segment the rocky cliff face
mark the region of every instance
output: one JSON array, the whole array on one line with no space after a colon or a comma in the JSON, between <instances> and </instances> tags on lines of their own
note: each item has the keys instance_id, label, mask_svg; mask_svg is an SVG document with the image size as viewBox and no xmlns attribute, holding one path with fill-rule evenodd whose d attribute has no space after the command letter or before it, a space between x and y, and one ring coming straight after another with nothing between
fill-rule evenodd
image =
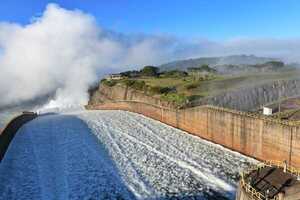
<instances>
[{"instance_id":1,"label":"rocky cliff face","mask_svg":"<svg viewBox=\"0 0 300 200\"><path fill-rule=\"evenodd\" d=\"M145 93L144 92L135 90L124 86L118 85L117 85L110 87L103 84L100 84L98 90L94 91L90 98L89 105L95 105L106 102L117 101L136 101L143 102L160 106L168 107L172 107L174 106L170 103L165 101L163 101L158 97L152 96Z\"/></svg>"},{"instance_id":2,"label":"rocky cliff face","mask_svg":"<svg viewBox=\"0 0 300 200\"><path fill-rule=\"evenodd\" d=\"M298 96L300 95L300 80L282 80L253 87L240 89L239 90L231 91L221 94L217 96L198 100L190 103L191 106L195 106L200 105L209 104L217 106L246 111L258 109L261 106L273 102L277 101L281 98L284 98Z\"/></svg>"},{"instance_id":3,"label":"rocky cliff face","mask_svg":"<svg viewBox=\"0 0 300 200\"><path fill-rule=\"evenodd\" d=\"M246 111L258 109L260 106L277 101L281 98L285 98L289 97L300 96L300 80L282 80L257 86L230 91L213 97L210 97L191 102L190 102L188 106L193 106L206 105L206 104L239 110ZM168 107L173 107L170 103L160 100L160 98L151 96L139 91L122 86L118 85L111 87L106 86L101 84L98 89L92 95L90 100L89 105L95 105L101 103L110 101L123 100L130 100L137 101Z\"/></svg>"}]
</instances>

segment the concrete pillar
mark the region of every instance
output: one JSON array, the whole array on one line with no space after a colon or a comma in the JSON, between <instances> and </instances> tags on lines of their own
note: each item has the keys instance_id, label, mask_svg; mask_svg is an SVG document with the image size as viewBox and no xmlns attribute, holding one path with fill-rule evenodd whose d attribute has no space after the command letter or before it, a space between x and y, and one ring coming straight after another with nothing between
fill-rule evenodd
<instances>
[{"instance_id":1,"label":"concrete pillar","mask_svg":"<svg viewBox=\"0 0 300 200\"><path fill-rule=\"evenodd\" d=\"M284 192L283 194L282 192L278 194L278 200L284 200Z\"/></svg>"},{"instance_id":2,"label":"concrete pillar","mask_svg":"<svg viewBox=\"0 0 300 200\"><path fill-rule=\"evenodd\" d=\"M285 159L284 164L284 169L283 170L285 174L287 171L287 161Z\"/></svg>"}]
</instances>

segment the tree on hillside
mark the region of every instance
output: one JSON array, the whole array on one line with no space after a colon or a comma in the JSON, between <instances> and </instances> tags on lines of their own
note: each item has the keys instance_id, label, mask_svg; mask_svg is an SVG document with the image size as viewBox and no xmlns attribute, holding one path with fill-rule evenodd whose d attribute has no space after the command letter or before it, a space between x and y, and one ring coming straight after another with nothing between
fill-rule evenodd
<instances>
[{"instance_id":1,"label":"tree on hillside","mask_svg":"<svg viewBox=\"0 0 300 200\"><path fill-rule=\"evenodd\" d=\"M189 74L193 77L194 81L204 80L208 78L210 75L210 74L218 72L216 70L210 67L208 66L210 65L204 64L199 67L195 67L189 68L188 69Z\"/></svg>"},{"instance_id":2,"label":"tree on hillside","mask_svg":"<svg viewBox=\"0 0 300 200\"><path fill-rule=\"evenodd\" d=\"M216 70L210 67L208 66L210 65L204 64L200 66L200 71L203 71L212 73L216 72Z\"/></svg>"},{"instance_id":3,"label":"tree on hillside","mask_svg":"<svg viewBox=\"0 0 300 200\"><path fill-rule=\"evenodd\" d=\"M166 71L161 73L160 76L164 77L168 77L177 78L185 77L189 74L187 72L178 70L172 70L170 71Z\"/></svg>"},{"instance_id":4,"label":"tree on hillside","mask_svg":"<svg viewBox=\"0 0 300 200\"><path fill-rule=\"evenodd\" d=\"M159 74L159 69L158 67L150 66L146 66L140 71L141 75L146 76L158 76Z\"/></svg>"},{"instance_id":5,"label":"tree on hillside","mask_svg":"<svg viewBox=\"0 0 300 200\"><path fill-rule=\"evenodd\" d=\"M270 65L268 66L278 67L276 68L284 67L285 63L284 65L284 62L280 61L270 61L268 62L267 62L263 65L267 66Z\"/></svg>"},{"instance_id":6,"label":"tree on hillside","mask_svg":"<svg viewBox=\"0 0 300 200\"><path fill-rule=\"evenodd\" d=\"M270 61L262 64L260 64L250 65L253 67L259 69L263 71L272 70L277 70L282 68L286 66L285 65L284 62L278 61Z\"/></svg>"},{"instance_id":7,"label":"tree on hillside","mask_svg":"<svg viewBox=\"0 0 300 200\"><path fill-rule=\"evenodd\" d=\"M120 73L122 76L130 78L136 77L140 75L140 72L136 70L131 70L133 71L127 71Z\"/></svg>"},{"instance_id":8,"label":"tree on hillside","mask_svg":"<svg viewBox=\"0 0 300 200\"><path fill-rule=\"evenodd\" d=\"M199 72L203 72L214 73L217 71L213 68L209 67L209 65L205 64L204 64L199 67L194 67L188 68L188 71L191 72L197 72L195 73Z\"/></svg>"}]
</instances>

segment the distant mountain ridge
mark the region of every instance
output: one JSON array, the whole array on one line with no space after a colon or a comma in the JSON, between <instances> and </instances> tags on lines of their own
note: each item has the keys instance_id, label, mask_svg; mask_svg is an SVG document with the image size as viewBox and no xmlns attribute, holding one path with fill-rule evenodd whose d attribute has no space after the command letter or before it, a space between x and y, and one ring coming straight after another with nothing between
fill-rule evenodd
<instances>
[{"instance_id":1,"label":"distant mountain ridge","mask_svg":"<svg viewBox=\"0 0 300 200\"><path fill-rule=\"evenodd\" d=\"M166 71L178 69L179 70L187 70L188 68L199 67L204 64L207 64L213 67L217 66L230 65L252 65L261 64L272 61L280 61L279 59L273 58L263 57L259 57L252 55L230 55L232 56L214 57L203 57L190 59L182 60L175 61L160 65L159 67L161 71Z\"/></svg>"}]
</instances>

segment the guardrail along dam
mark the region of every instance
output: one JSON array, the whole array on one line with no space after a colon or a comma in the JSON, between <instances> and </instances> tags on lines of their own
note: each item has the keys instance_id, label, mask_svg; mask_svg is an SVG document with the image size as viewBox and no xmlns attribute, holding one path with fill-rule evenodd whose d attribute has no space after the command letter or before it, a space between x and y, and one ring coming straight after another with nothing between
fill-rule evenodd
<instances>
[{"instance_id":1,"label":"guardrail along dam","mask_svg":"<svg viewBox=\"0 0 300 200\"><path fill-rule=\"evenodd\" d=\"M0 199L154 199L234 199L239 178L239 172L257 161L217 145L206 141L182 131L141 115L123 111L78 111L66 114L41 115L21 127L12 141L0 165Z\"/></svg>"}]
</instances>

